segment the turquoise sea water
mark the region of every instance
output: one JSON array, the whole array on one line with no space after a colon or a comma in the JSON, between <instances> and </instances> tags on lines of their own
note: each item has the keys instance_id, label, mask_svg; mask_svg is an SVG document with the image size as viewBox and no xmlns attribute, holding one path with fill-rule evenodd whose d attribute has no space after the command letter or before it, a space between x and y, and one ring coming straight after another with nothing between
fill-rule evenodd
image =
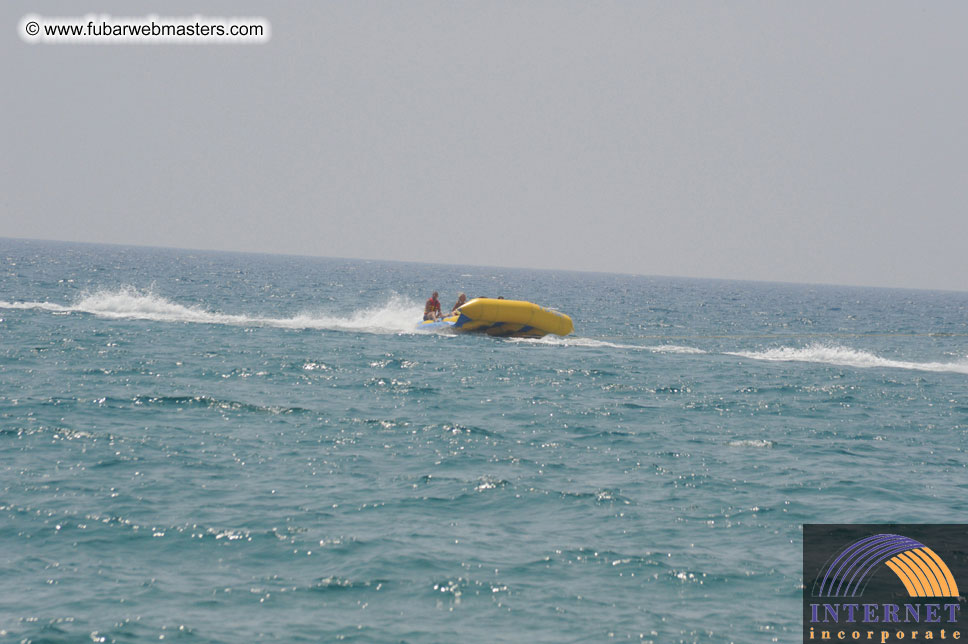
<instances>
[{"instance_id":1,"label":"turquoise sea water","mask_svg":"<svg viewBox=\"0 0 968 644\"><path fill-rule=\"evenodd\" d=\"M824 522L963 522L968 505L965 449L968 426L968 294L662 278L185 251L0 240L0 617L0 634L14 641L391 642L796 642L800 636L802 523ZM448 307L459 293L532 300L572 315L577 332L568 338L531 341L415 333L424 299L436 288Z\"/></svg>"}]
</instances>

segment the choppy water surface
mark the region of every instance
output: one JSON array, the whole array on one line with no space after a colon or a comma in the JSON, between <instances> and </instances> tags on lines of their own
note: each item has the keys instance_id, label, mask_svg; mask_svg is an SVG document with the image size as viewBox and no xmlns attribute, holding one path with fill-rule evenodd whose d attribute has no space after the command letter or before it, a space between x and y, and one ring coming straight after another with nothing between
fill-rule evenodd
<instances>
[{"instance_id":1,"label":"choppy water surface","mask_svg":"<svg viewBox=\"0 0 968 644\"><path fill-rule=\"evenodd\" d=\"M767 284L215 253L0 240L0 612L0 632L16 641L365 641L710 642L799 641L802 525L806 522L956 522L965 516L968 407L968 294ZM448 306L459 292L531 300L569 313L576 323L573 337L530 341L415 333L424 298L436 288Z\"/></svg>"}]
</instances>

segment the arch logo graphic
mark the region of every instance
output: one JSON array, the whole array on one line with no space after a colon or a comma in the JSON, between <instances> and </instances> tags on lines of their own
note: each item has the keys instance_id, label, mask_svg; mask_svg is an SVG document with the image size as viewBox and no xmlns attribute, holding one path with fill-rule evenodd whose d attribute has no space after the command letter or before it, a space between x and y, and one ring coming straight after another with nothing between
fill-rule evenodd
<instances>
[{"instance_id":1,"label":"arch logo graphic","mask_svg":"<svg viewBox=\"0 0 968 644\"><path fill-rule=\"evenodd\" d=\"M813 595L819 597L855 597L862 594L867 582L880 565L886 565L896 574L911 597L958 597L958 586L948 567L934 551L916 540L896 534L877 534L859 540L844 547L827 567L819 584L815 582Z\"/></svg>"},{"instance_id":2,"label":"arch logo graphic","mask_svg":"<svg viewBox=\"0 0 968 644\"><path fill-rule=\"evenodd\" d=\"M968 525L873 525L807 524L804 528L804 642L926 642L938 640L961 640L963 628L961 621L964 598L960 596L958 579L968 579Z\"/></svg>"}]
</instances>

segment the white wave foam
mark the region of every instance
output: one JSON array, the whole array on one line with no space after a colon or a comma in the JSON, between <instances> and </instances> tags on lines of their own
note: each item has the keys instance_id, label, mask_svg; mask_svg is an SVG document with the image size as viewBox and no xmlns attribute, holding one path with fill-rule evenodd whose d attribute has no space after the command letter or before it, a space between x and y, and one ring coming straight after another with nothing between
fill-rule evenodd
<instances>
[{"instance_id":1,"label":"white wave foam","mask_svg":"<svg viewBox=\"0 0 968 644\"><path fill-rule=\"evenodd\" d=\"M650 346L622 344L588 338L567 336L563 337L549 335L541 338L508 338L507 341L560 346L573 346L595 348L610 348L649 351L656 353L702 354L707 352L693 347L674 345L664 345Z\"/></svg>"},{"instance_id":2,"label":"white wave foam","mask_svg":"<svg viewBox=\"0 0 968 644\"><path fill-rule=\"evenodd\" d=\"M69 312L70 308L58 304L47 302L11 302L0 300L0 308L7 309L29 310L31 309L44 310L56 312Z\"/></svg>"},{"instance_id":3,"label":"white wave foam","mask_svg":"<svg viewBox=\"0 0 968 644\"><path fill-rule=\"evenodd\" d=\"M559 346L575 346L597 348L644 349L644 347L631 345L625 345L579 337L564 337L549 335L539 338L505 338L510 342Z\"/></svg>"},{"instance_id":4,"label":"white wave foam","mask_svg":"<svg viewBox=\"0 0 968 644\"><path fill-rule=\"evenodd\" d=\"M422 316L422 308L400 297L393 297L383 305L356 311L348 316L336 316L311 313L305 313L287 319L259 318L263 325L286 328L358 331L373 333L414 333L418 322Z\"/></svg>"},{"instance_id":5,"label":"white wave foam","mask_svg":"<svg viewBox=\"0 0 968 644\"><path fill-rule=\"evenodd\" d=\"M747 447L768 448L772 448L774 445L773 441L762 439L747 439L745 440L734 440L729 442L728 445L732 447Z\"/></svg>"},{"instance_id":6,"label":"white wave foam","mask_svg":"<svg viewBox=\"0 0 968 644\"><path fill-rule=\"evenodd\" d=\"M57 312L73 312L86 313L109 319L133 319L180 323L197 323L239 326L262 326L293 329L346 330L376 333L403 333L412 332L421 313L420 307L395 296L383 305L357 311L347 316L329 315L307 311L288 318L277 318L213 312L200 307L183 305L153 293L139 291L131 286L112 291L102 291L82 295L72 307L45 302L14 302L0 301L0 308L43 310Z\"/></svg>"},{"instance_id":7,"label":"white wave foam","mask_svg":"<svg viewBox=\"0 0 968 644\"><path fill-rule=\"evenodd\" d=\"M819 363L862 368L882 367L937 372L950 372L968 374L968 361L944 363L938 362L915 362L886 359L868 352L841 346L831 346L815 343L802 348L784 347L755 352L726 352L730 355L759 360L772 361L793 361Z\"/></svg>"},{"instance_id":8,"label":"white wave foam","mask_svg":"<svg viewBox=\"0 0 968 644\"><path fill-rule=\"evenodd\" d=\"M95 293L82 295L74 305L70 307L72 311L87 313L110 319L142 319L155 321L230 324L242 324L251 323L252 319L242 315L230 315L210 312L198 307L182 305L150 292L141 292L131 287L125 287L116 291L99 291Z\"/></svg>"},{"instance_id":9,"label":"white wave foam","mask_svg":"<svg viewBox=\"0 0 968 644\"><path fill-rule=\"evenodd\" d=\"M675 345L659 345L657 346L645 347L648 349L656 353L668 353L691 354L704 354L708 352L694 347Z\"/></svg>"}]
</instances>

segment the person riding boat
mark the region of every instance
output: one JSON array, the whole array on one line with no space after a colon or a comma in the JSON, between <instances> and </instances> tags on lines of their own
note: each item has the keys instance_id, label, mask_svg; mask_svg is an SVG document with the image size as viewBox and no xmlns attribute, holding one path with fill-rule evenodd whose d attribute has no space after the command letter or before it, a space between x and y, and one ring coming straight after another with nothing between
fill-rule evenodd
<instances>
[{"instance_id":1,"label":"person riding boat","mask_svg":"<svg viewBox=\"0 0 968 644\"><path fill-rule=\"evenodd\" d=\"M459 313L458 309L462 306L467 302L467 297L465 293L460 293L456 303L452 308L451 315L455 315Z\"/></svg>"},{"instance_id":2,"label":"person riding boat","mask_svg":"<svg viewBox=\"0 0 968 644\"><path fill-rule=\"evenodd\" d=\"M438 292L434 290L432 297L427 300L425 306L424 321L436 321L442 318L442 315L440 303L438 299Z\"/></svg>"}]
</instances>

